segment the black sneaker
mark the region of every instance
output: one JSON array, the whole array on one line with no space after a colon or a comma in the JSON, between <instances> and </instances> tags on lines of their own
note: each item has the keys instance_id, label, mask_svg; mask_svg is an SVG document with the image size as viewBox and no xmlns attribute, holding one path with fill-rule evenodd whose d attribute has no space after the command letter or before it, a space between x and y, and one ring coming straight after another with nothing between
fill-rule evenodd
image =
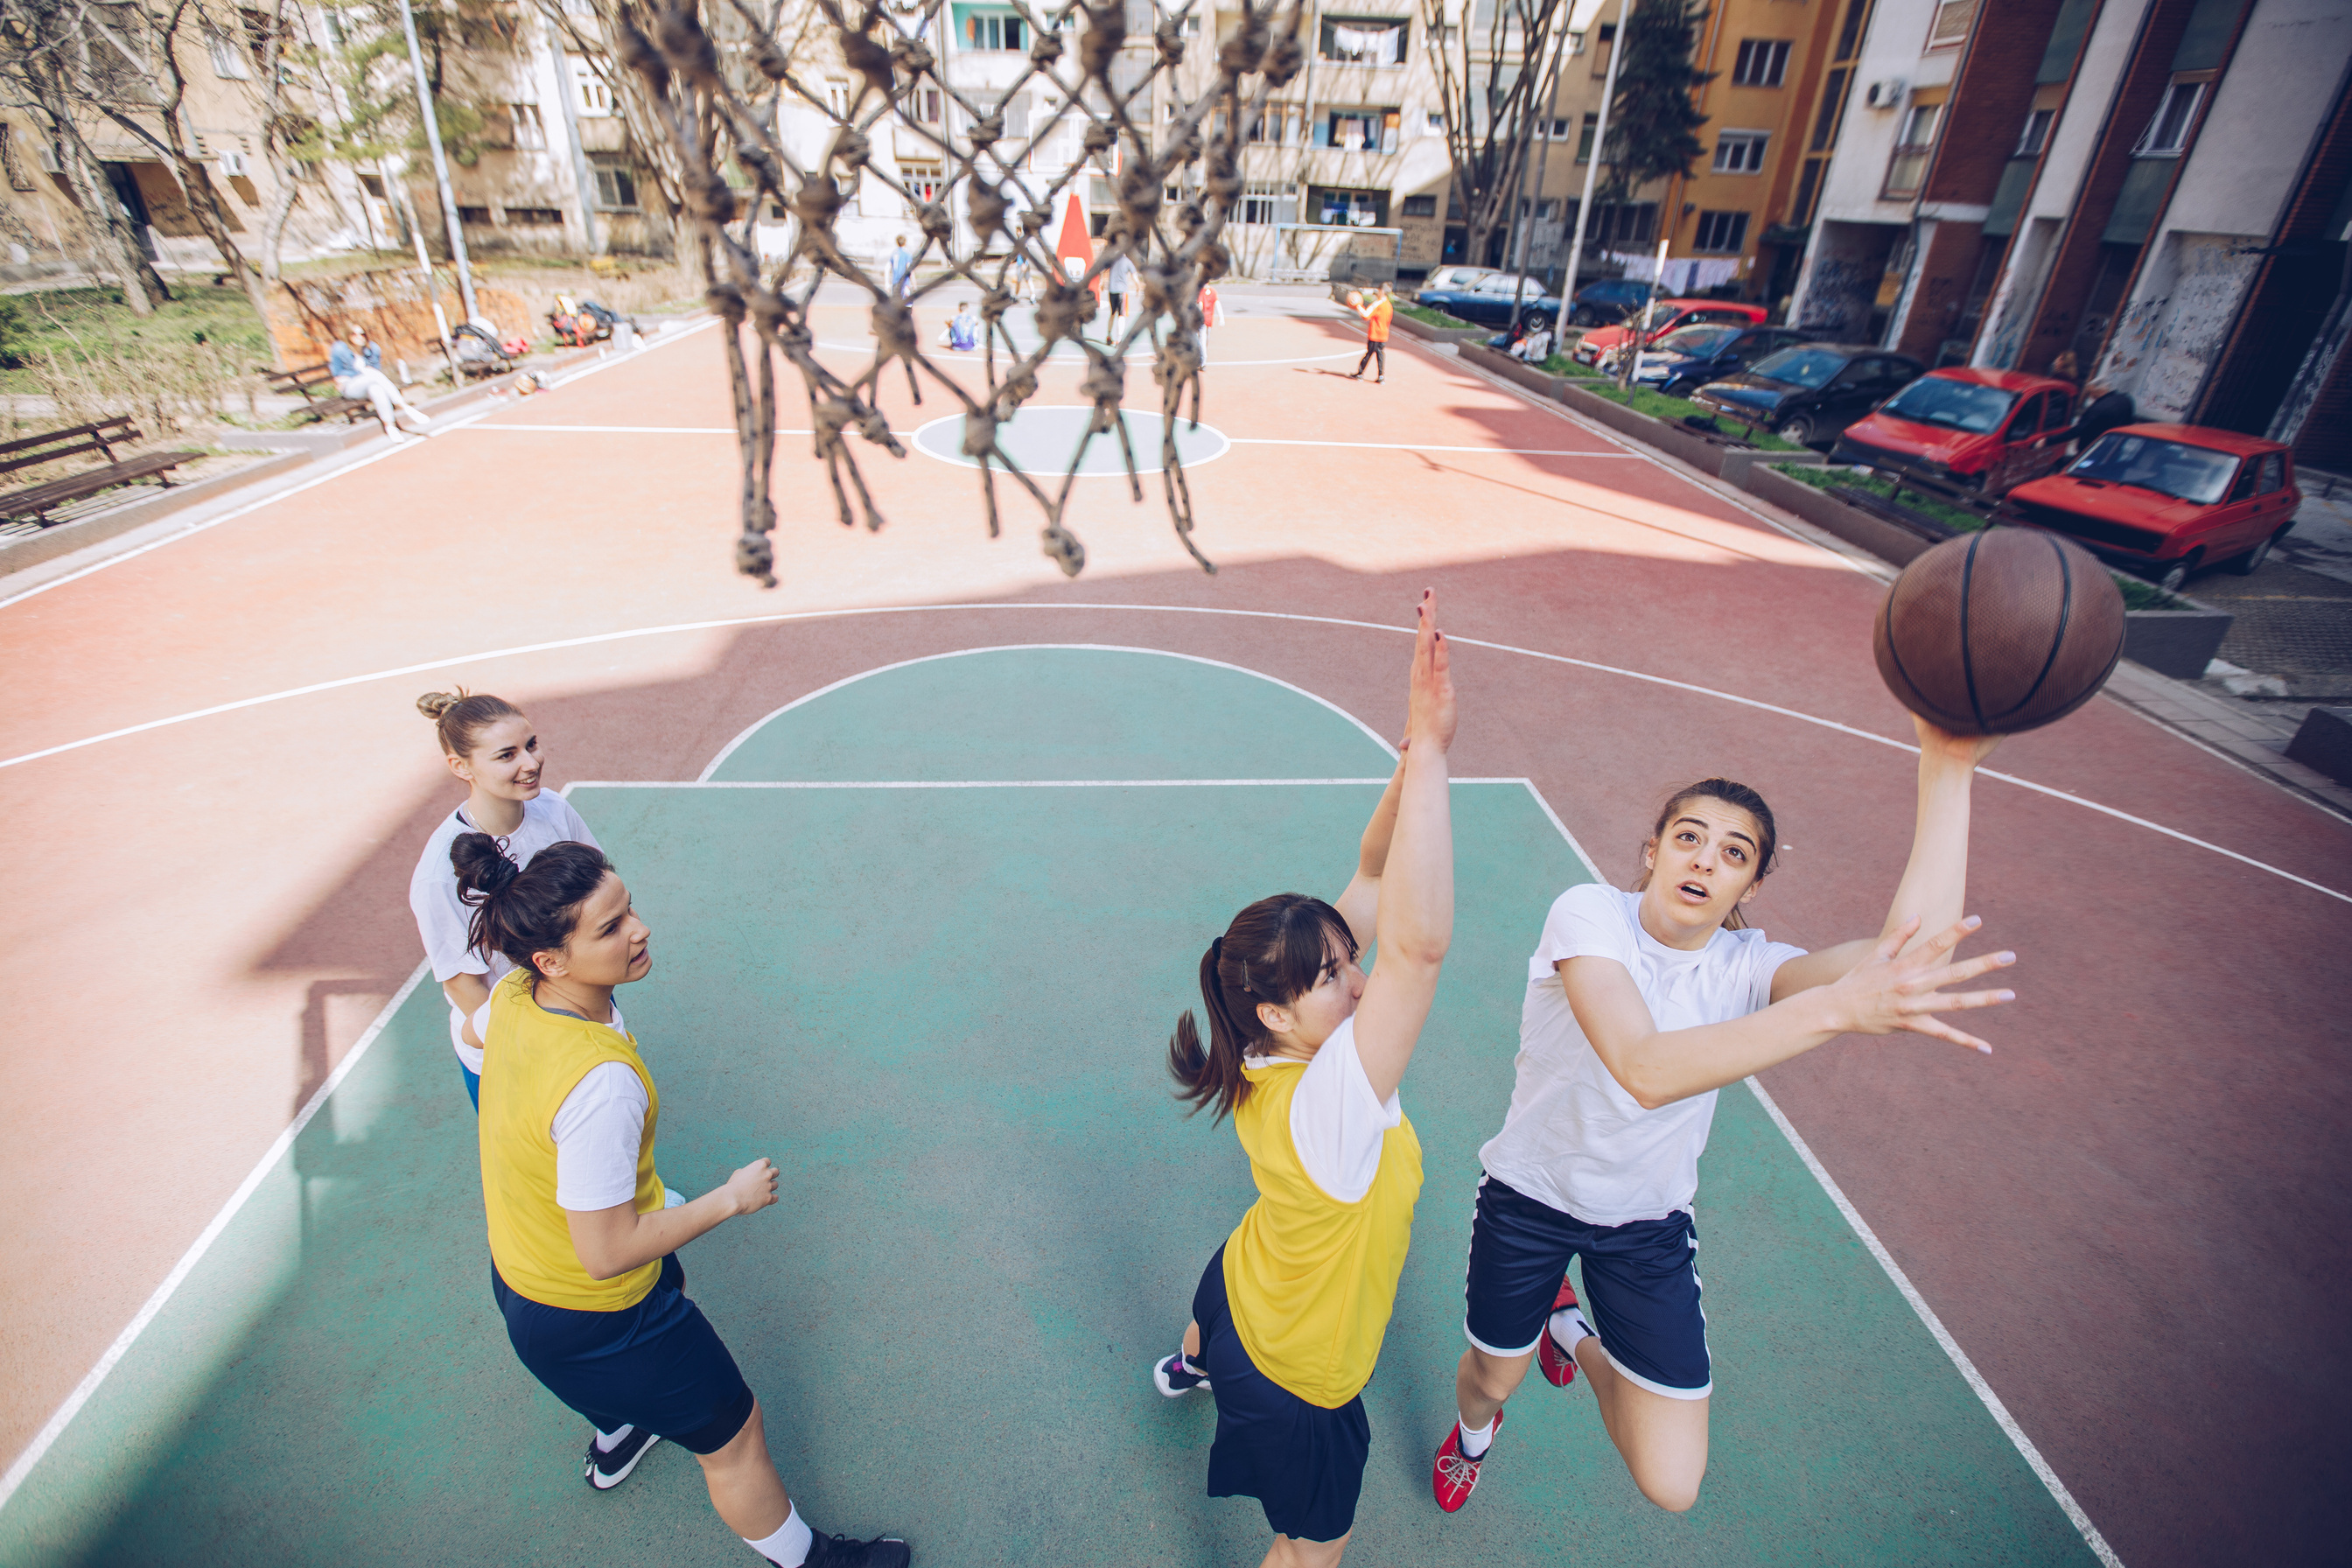
<instances>
[{"instance_id":1,"label":"black sneaker","mask_svg":"<svg viewBox=\"0 0 2352 1568\"><path fill-rule=\"evenodd\" d=\"M610 1451L600 1450L593 1432L583 1459L583 1478L592 1488L600 1491L614 1489L625 1480L652 1446L660 1440L658 1436L640 1426L635 1428Z\"/></svg>"},{"instance_id":2,"label":"black sneaker","mask_svg":"<svg viewBox=\"0 0 2352 1568\"><path fill-rule=\"evenodd\" d=\"M907 1568L911 1561L910 1548L901 1539L884 1537L860 1542L843 1536L814 1532L803 1568Z\"/></svg>"}]
</instances>

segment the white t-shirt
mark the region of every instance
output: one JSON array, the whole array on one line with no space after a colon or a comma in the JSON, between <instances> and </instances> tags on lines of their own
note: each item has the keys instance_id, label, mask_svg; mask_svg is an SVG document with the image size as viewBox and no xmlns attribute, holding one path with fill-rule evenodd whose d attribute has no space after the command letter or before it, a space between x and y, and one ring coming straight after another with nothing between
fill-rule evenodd
<instances>
[{"instance_id":1,"label":"white t-shirt","mask_svg":"<svg viewBox=\"0 0 2352 1568\"><path fill-rule=\"evenodd\" d=\"M1377 1096L1360 1060L1354 1037L1354 1017L1348 1018L1327 1038L1313 1058L1297 1068L1302 1075L1290 1104L1290 1134L1304 1169L1316 1184L1339 1202L1351 1205L1363 1199L1376 1178L1386 1131L1402 1124L1402 1111L1398 1095L1392 1091L1384 1103ZM1248 1057L1244 1063L1255 1069L1282 1065L1288 1059L1276 1057Z\"/></svg>"},{"instance_id":2,"label":"white t-shirt","mask_svg":"<svg viewBox=\"0 0 2352 1568\"><path fill-rule=\"evenodd\" d=\"M589 1212L613 1207L634 1197L645 1121L651 1106L642 1080L625 1063L607 1061L593 1066L567 1096L551 1121L551 1131L557 1148L557 1203L564 1209ZM615 1002L610 1026L625 1035L625 1023Z\"/></svg>"},{"instance_id":3,"label":"white t-shirt","mask_svg":"<svg viewBox=\"0 0 2352 1568\"><path fill-rule=\"evenodd\" d=\"M1767 1006L1776 969L1805 950L1768 941L1760 931L1717 931L1704 949L1687 952L1665 946L1643 930L1637 918L1641 894L1590 883L1568 889L1554 902L1529 964L1514 1093L1503 1130L1480 1151L1485 1171L1528 1196L1598 1226L1664 1217L1691 1205L1717 1097L1713 1089L1653 1110L1643 1109L1609 1071L1580 1028L1555 965L1567 958L1596 955L1623 964L1662 1032L1729 1021Z\"/></svg>"},{"instance_id":4,"label":"white t-shirt","mask_svg":"<svg viewBox=\"0 0 2352 1568\"><path fill-rule=\"evenodd\" d=\"M491 987L515 966L501 954L477 952L467 946L467 928L474 911L462 902L450 857L451 845L459 835L481 830L466 818L462 805L438 826L425 847L412 879L409 901L437 984L463 973L481 974ZM507 853L521 867L527 867L539 851L554 843L571 841L601 847L580 815L560 795L546 791L524 804L523 820L506 840ZM464 1043L465 1015L452 1005L450 1027L453 1047L465 1068L478 1075L482 1065L481 1051Z\"/></svg>"}]
</instances>

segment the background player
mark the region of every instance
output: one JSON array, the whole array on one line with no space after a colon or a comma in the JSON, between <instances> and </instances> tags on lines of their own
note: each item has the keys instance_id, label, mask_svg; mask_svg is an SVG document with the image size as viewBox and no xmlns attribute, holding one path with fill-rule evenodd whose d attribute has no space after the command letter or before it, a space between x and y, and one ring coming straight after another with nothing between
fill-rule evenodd
<instances>
[{"instance_id":1,"label":"background player","mask_svg":"<svg viewBox=\"0 0 2352 1568\"><path fill-rule=\"evenodd\" d=\"M1514 1094L1503 1130L1484 1147L1467 1283L1466 1350L1457 1367L1458 1421L1438 1449L1432 1481L1438 1505L1451 1513L1468 1501L1508 1397L1539 1352L1549 1381L1564 1387L1580 1367L1592 1385L1607 1430L1643 1493L1676 1512L1694 1504L1706 1466L1711 1373L1691 1207L1718 1089L1844 1035L1913 1031L1987 1052L1991 1047L1933 1016L2012 1000L2008 990L1941 994L1937 990L2014 962L2007 952L1953 964L1948 955L1977 921L1963 920L1972 773L1997 740L1955 737L1916 720L1921 748L1914 847L1881 934L1808 954L1745 928L1740 912L1772 868L1778 837L1770 808L1752 789L1717 778L1689 786L1670 799L1643 849L1644 874L1630 892L1594 883L1568 889L1553 905L1529 967ZM1580 1256L1589 1321L1564 1272Z\"/></svg>"},{"instance_id":2,"label":"background player","mask_svg":"<svg viewBox=\"0 0 2352 1568\"><path fill-rule=\"evenodd\" d=\"M470 1100L478 1100L483 1044L476 1016L488 1004L492 984L514 966L501 953L475 950L467 934L473 913L463 904L451 860L451 844L463 833L482 833L503 841L508 856L522 867L551 844L570 841L598 847L585 822L562 796L541 789L546 755L530 719L517 708L495 695L468 695L462 687L453 693L426 693L415 705L435 725L447 767L469 790L467 800L435 829L412 876L409 900L434 974L451 1005L450 1033Z\"/></svg>"}]
</instances>

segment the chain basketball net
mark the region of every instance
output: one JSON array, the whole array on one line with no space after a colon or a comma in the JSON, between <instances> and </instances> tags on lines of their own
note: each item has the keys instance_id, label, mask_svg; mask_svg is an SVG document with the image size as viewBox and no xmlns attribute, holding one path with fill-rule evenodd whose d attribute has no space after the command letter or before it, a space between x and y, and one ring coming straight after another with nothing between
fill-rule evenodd
<instances>
[{"instance_id":1,"label":"chain basketball net","mask_svg":"<svg viewBox=\"0 0 2352 1568\"><path fill-rule=\"evenodd\" d=\"M614 46L620 63L640 79L669 149L713 309L731 325L724 339L742 468L739 571L774 586L772 485L779 357L799 371L810 401L814 454L824 460L842 525L883 526L851 437L904 458L907 450L875 402L883 378L898 362L919 405L927 382L963 405L963 453L978 465L992 538L1001 532L995 473L1002 468L1044 512L1044 551L1075 577L1087 555L1064 519L1083 450L1095 436L1117 432L1132 500L1143 500L1132 442L1121 415L1129 355L1146 341L1162 409L1160 466L1173 530L1204 571L1215 569L1192 542L1193 510L1174 437L1186 393L1195 426L1201 408L1200 288L1231 268L1221 233L1241 194L1241 138L1269 94L1302 70L1301 0L1245 0L1241 25L1218 49L1212 83L1194 102L1174 96L1192 5L1161 13L1155 32L1131 40L1125 0L1082 0L1037 9L1013 0L1032 40L1022 74L990 98L1008 102L1034 82L1059 100L1026 141L1042 141L1076 116L1086 157L1050 176L1027 166L994 101L977 101L947 81L932 44L947 22L944 0L894 10L877 0L777 0L764 19L744 0L621 0ZM943 267L913 298L961 282L979 288L986 388L968 388L926 356L908 303L845 252L836 231L849 185L864 182L901 197L922 236L916 262ZM1002 427L1038 392L1040 367L1064 343L1084 355L1081 392L1093 405L1087 436L1056 485L1024 471L999 441ZM871 296L872 362L848 377L818 362L810 302L828 274ZM1117 204L1083 276L1066 275L1045 232L1069 202L1064 192L1114 163ZM1134 265L1140 307L1114 343L1081 337L1099 309L1093 284L1123 255ZM824 110L833 126L823 157L804 169L774 134L780 94ZM931 146L946 175L934 196L919 195L872 154L883 132ZM809 91L794 65L826 33L856 88L845 110ZM1016 255L1039 281L1033 346L1022 350L1009 329ZM772 204L792 216L789 249L764 270L752 225ZM929 87L957 111L929 123L914 113L914 93ZM1153 86L1169 110L1152 125ZM953 214L961 206L970 226L960 240Z\"/></svg>"}]
</instances>

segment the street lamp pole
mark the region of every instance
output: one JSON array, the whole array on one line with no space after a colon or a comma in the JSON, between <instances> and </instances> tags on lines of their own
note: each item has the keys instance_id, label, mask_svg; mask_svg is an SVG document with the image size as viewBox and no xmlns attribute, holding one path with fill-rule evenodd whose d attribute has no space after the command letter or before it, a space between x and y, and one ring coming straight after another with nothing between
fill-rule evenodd
<instances>
[{"instance_id":1,"label":"street lamp pole","mask_svg":"<svg viewBox=\"0 0 2352 1568\"><path fill-rule=\"evenodd\" d=\"M478 315L467 249L437 125L437 117L422 57L410 0L400 0L407 49L414 71L417 100L434 169L457 277L463 310L468 321Z\"/></svg>"},{"instance_id":2,"label":"street lamp pole","mask_svg":"<svg viewBox=\"0 0 2352 1568\"><path fill-rule=\"evenodd\" d=\"M1625 46L1627 16L1630 0L1619 0L1617 23L1605 77L1603 95L1596 121L1595 137L1587 167L1561 297L1564 316L1573 316L1575 291L1596 184L1597 175L1604 147L1618 68Z\"/></svg>"}]
</instances>

